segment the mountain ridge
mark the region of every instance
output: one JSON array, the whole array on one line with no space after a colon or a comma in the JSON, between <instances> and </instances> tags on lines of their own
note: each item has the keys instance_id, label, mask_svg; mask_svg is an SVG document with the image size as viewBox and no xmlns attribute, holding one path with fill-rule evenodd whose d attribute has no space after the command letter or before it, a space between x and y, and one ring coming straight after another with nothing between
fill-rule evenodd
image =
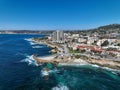
<instances>
[{"instance_id":1,"label":"mountain ridge","mask_svg":"<svg viewBox=\"0 0 120 90\"><path fill-rule=\"evenodd\" d=\"M93 33L98 32L96 33L103 34L116 33L120 33L120 24L108 24L110 25L106 25L98 27L93 29L81 30L64 30L62 31L68 32L77 33L82 32L87 33L91 33L89 34ZM0 30L0 32L5 33L9 32L18 33L27 33L25 34L29 33L27 34L32 33L38 33L39 34L44 33L42 34L47 33L51 33L56 30Z\"/></svg>"}]
</instances>

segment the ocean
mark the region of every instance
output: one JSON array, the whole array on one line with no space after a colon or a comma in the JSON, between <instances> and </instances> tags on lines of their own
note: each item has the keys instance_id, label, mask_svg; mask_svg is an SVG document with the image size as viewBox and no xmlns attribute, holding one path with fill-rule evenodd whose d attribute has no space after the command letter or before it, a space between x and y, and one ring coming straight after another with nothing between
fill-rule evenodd
<instances>
[{"instance_id":1,"label":"ocean","mask_svg":"<svg viewBox=\"0 0 120 90\"><path fill-rule=\"evenodd\" d=\"M85 65L69 67L67 66L65 67L61 66L57 67L57 72L54 68L52 69L48 79L47 80L43 78L41 70L46 66L44 65L37 65L35 61L33 60L32 55L34 54L38 54L38 56L47 56L52 54L49 52L51 49L51 48L46 46L46 45L32 43L29 39L29 38L36 37L43 37L46 35L40 35L14 34L1 34L0 37L0 90L120 90L120 72L104 68L98 67L96 65L92 66Z\"/></svg>"}]
</instances>

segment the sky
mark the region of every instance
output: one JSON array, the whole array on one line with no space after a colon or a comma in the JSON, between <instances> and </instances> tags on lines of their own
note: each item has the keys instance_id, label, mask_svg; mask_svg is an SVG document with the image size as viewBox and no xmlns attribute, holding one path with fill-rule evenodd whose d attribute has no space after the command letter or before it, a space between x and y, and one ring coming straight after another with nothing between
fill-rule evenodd
<instances>
[{"instance_id":1,"label":"sky","mask_svg":"<svg viewBox=\"0 0 120 90\"><path fill-rule=\"evenodd\" d=\"M111 24L119 24L120 22L120 0L0 0L0 30L65 30L86 29L97 28L95 27Z\"/></svg>"}]
</instances>

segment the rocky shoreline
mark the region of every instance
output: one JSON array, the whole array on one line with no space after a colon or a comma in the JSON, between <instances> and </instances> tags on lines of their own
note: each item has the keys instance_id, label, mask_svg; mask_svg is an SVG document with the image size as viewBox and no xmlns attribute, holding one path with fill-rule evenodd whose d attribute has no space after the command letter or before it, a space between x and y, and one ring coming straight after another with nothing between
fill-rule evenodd
<instances>
[{"instance_id":1,"label":"rocky shoreline","mask_svg":"<svg viewBox=\"0 0 120 90\"><path fill-rule=\"evenodd\" d=\"M104 67L106 67L114 69L120 70L120 62L118 62L110 60L106 61L107 60L98 60L100 61L96 60L92 60L88 61L89 63L98 65Z\"/></svg>"},{"instance_id":2,"label":"rocky shoreline","mask_svg":"<svg viewBox=\"0 0 120 90\"><path fill-rule=\"evenodd\" d=\"M108 67L108 68L120 70L120 62L111 60L99 60L88 58L90 57L83 56L82 58L76 59L77 58L71 59L67 59L69 58L63 59L57 59L56 57L52 57L54 58L54 62L55 60L59 62L59 65L68 66L81 65L85 65L90 64L97 65L103 67ZM48 43L44 40L37 40L33 38L32 41L36 43L39 43L44 44L54 49L51 50L52 53L58 53L61 52L57 49L61 46L59 46L55 44L56 45L49 43ZM36 60L39 65L41 63L39 61L35 59ZM50 58L48 62L51 61Z\"/></svg>"}]
</instances>

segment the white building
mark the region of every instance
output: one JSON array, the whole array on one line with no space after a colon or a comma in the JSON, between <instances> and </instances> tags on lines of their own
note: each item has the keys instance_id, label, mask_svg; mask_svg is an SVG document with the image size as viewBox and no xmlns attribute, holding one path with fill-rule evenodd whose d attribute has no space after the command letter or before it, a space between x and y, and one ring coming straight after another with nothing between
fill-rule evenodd
<instances>
[{"instance_id":1,"label":"white building","mask_svg":"<svg viewBox=\"0 0 120 90\"><path fill-rule=\"evenodd\" d=\"M53 32L53 36L52 34L53 37L52 38L53 42L62 43L64 42L64 32L62 31L57 31Z\"/></svg>"},{"instance_id":2,"label":"white building","mask_svg":"<svg viewBox=\"0 0 120 90\"><path fill-rule=\"evenodd\" d=\"M79 38L78 41L80 43L87 42L87 40L83 38Z\"/></svg>"},{"instance_id":3,"label":"white building","mask_svg":"<svg viewBox=\"0 0 120 90\"><path fill-rule=\"evenodd\" d=\"M79 34L72 34L72 38L79 38Z\"/></svg>"}]
</instances>

